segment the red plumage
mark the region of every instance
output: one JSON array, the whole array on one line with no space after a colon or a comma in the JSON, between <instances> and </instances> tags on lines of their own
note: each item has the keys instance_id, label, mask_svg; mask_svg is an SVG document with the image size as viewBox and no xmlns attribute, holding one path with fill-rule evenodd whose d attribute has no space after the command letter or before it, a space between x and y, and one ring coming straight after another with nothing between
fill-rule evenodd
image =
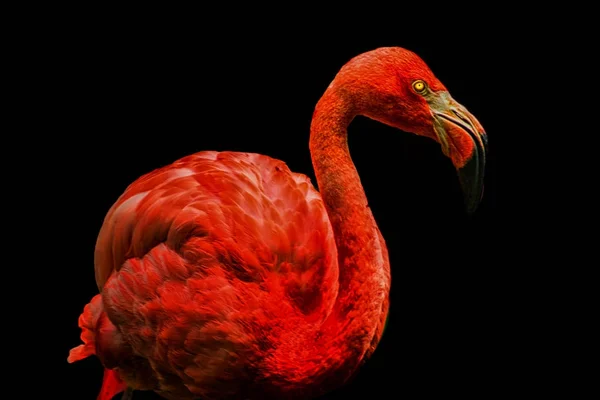
<instances>
[{"instance_id":1,"label":"red plumage","mask_svg":"<svg viewBox=\"0 0 600 400\"><path fill-rule=\"evenodd\" d=\"M356 57L341 70L318 103L311 124L310 150L321 195L304 175L292 173L283 162L258 154L207 151L191 155L139 178L126 190L109 211L99 234L95 255L96 280L100 291L84 309L79 321L84 344L70 351L69 363L96 354L106 369L100 400L106 400L123 389L152 390L169 399L270 398L305 398L320 395L345 383L377 347L388 314L390 281L389 260L385 242L375 222L348 149L346 127L357 113L439 141L456 166L469 165L469 172L477 174L473 188L480 190L484 159L475 157L475 150L486 144L480 124L445 92L445 88L415 54L400 48L382 48ZM428 80L421 87L430 89L415 92L414 79Z\"/></svg>"},{"instance_id":2,"label":"red plumage","mask_svg":"<svg viewBox=\"0 0 600 400\"><path fill-rule=\"evenodd\" d=\"M225 152L200 152L145 175L129 186L108 213L98 239L96 255L96 278L103 295L95 297L90 306L93 319L105 315L119 328L96 332L96 341L119 342L98 352L106 367L119 367L118 361L131 356L139 364L135 371L119 368L119 372L138 389L149 389L187 396L191 393L201 396L211 397L237 391L247 374L258 374L247 369L249 359L263 370L269 353L281 337L281 329L299 329L295 325L321 319L330 312L337 294L337 255L331 227L320 196L306 176L292 173L283 162L257 154ZM87 345L71 351L74 358L91 355L94 351ZM93 323L83 321L84 341L91 336Z\"/></svg>"}]
</instances>

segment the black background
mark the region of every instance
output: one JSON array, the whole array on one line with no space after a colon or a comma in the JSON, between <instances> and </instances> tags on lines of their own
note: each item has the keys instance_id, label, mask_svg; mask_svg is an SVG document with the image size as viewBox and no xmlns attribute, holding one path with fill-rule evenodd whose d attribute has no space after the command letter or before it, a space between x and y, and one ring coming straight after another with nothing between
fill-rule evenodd
<instances>
[{"instance_id":1,"label":"black background","mask_svg":"<svg viewBox=\"0 0 600 400\"><path fill-rule=\"evenodd\" d=\"M513 42L481 27L454 37L417 35L394 29L374 33L359 25L326 35L308 28L306 35L279 25L277 31L260 25L242 29L180 26L176 20L128 21L121 23L81 19L75 25L53 27L61 34L44 43L50 49L46 79L52 89L44 97L57 133L45 138L53 149L51 198L56 199L55 211L46 224L69 229L70 235L55 234L61 262L53 287L57 338L53 342L53 370L61 373L52 383L63 398L93 399L101 386L102 367L94 357L69 365L65 362L69 349L80 344L77 317L96 291L93 264L94 243L106 212L127 186L141 175L196 151L227 150L262 153L285 161L292 170L314 178L308 147L309 128L315 104L342 65L359 53L383 46L402 46L419 54L454 97L477 117L488 133L490 144L483 202L474 216L466 216L455 171L435 142L387 127L363 117L356 118L349 129L350 149L377 222L388 245L392 270L391 306L388 327L377 351L352 382L324 398L339 399L354 395L394 397L413 392L425 397L432 395L482 395L505 393L533 376L534 340L524 332L532 317L522 302L529 277L515 262L516 236L511 223L516 208L515 187L506 184L514 173L516 157L511 148L514 122L507 121L506 99L510 97L513 63L508 55L518 50ZM136 399L157 398L152 393L136 393Z\"/></svg>"}]
</instances>

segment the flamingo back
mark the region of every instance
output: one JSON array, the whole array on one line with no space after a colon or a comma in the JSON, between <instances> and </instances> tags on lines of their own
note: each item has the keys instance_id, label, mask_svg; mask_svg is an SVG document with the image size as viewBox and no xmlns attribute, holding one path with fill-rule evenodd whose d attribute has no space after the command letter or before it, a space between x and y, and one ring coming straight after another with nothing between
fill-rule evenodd
<instances>
[{"instance_id":1,"label":"flamingo back","mask_svg":"<svg viewBox=\"0 0 600 400\"><path fill-rule=\"evenodd\" d=\"M96 280L102 294L105 311L122 336L118 341L126 344L136 357L148 360L154 378L136 376L123 370L124 378L162 393L208 395L211 390L223 392L224 378L234 391L233 380L244 381L238 374L251 356L256 364L277 344L277 337L296 326L317 325L331 312L338 290L337 254L332 229L320 195L306 176L291 172L285 163L263 155L232 152L200 152L144 175L129 186L109 211L99 234L95 255Z\"/></svg>"}]
</instances>

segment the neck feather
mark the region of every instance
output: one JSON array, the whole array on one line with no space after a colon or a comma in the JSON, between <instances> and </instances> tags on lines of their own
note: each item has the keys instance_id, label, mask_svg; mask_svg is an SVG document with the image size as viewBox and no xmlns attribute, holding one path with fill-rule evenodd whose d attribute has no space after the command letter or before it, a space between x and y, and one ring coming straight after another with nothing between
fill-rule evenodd
<instances>
[{"instance_id":1,"label":"neck feather","mask_svg":"<svg viewBox=\"0 0 600 400\"><path fill-rule=\"evenodd\" d=\"M315 331L307 328L306 335L298 333L306 343L299 348L298 343L284 344L272 358L277 361L269 375L272 383L281 380L278 385L284 392L300 384L305 392L311 386L315 391L314 396L340 385L356 371L365 357L371 353L380 338L387 309L390 280L386 249L368 204L358 173L350 156L347 138L347 127L356 115L352 102L347 100L331 85L317 104L311 126L310 149L318 186L332 226L338 253L339 279L338 296L332 311ZM289 381L293 375L297 381ZM313 385L306 385L309 379Z\"/></svg>"}]
</instances>

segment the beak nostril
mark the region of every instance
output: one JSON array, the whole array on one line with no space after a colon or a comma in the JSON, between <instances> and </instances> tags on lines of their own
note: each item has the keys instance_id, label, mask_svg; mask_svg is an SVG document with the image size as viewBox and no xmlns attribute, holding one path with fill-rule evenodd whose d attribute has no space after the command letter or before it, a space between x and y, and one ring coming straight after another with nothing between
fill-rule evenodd
<instances>
[{"instance_id":1,"label":"beak nostril","mask_svg":"<svg viewBox=\"0 0 600 400\"><path fill-rule=\"evenodd\" d=\"M452 109L452 112L460 119L465 122L470 123L472 122L464 115L457 110L456 109Z\"/></svg>"},{"instance_id":2,"label":"beak nostril","mask_svg":"<svg viewBox=\"0 0 600 400\"><path fill-rule=\"evenodd\" d=\"M473 122L468 116L461 113L461 112L454 108L452 108L452 111L454 115L464 122L465 122L472 128L474 133L478 133L482 138L485 145L487 145L487 137L485 133L486 132L481 132L477 129L475 124Z\"/></svg>"}]
</instances>

